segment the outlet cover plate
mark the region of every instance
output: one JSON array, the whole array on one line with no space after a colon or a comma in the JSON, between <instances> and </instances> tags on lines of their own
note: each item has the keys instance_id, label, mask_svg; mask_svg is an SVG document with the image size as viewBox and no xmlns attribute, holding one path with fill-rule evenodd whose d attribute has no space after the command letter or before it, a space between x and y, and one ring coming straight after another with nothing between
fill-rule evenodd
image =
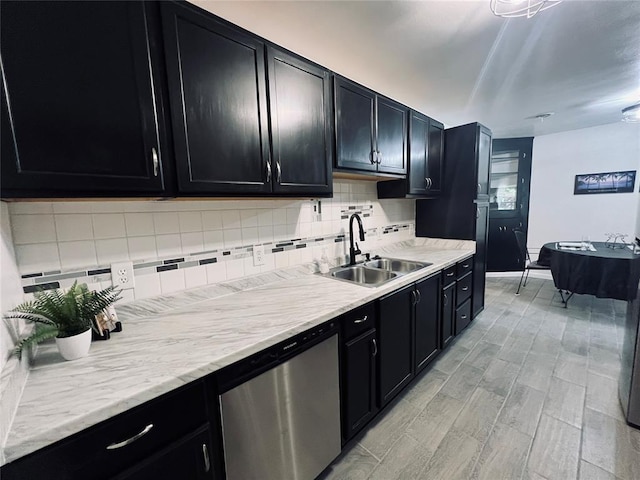
<instances>
[{"instance_id":1,"label":"outlet cover plate","mask_svg":"<svg viewBox=\"0 0 640 480\"><path fill-rule=\"evenodd\" d=\"M135 286L135 282L133 266L132 262L111 263L111 269L112 285L117 288L124 290L129 289L133 289Z\"/></svg>"},{"instance_id":2,"label":"outlet cover plate","mask_svg":"<svg viewBox=\"0 0 640 480\"><path fill-rule=\"evenodd\" d=\"M265 253L264 249L264 245L254 245L253 250L254 267L255 266L261 266L265 264L265 260L264 257Z\"/></svg>"}]
</instances>

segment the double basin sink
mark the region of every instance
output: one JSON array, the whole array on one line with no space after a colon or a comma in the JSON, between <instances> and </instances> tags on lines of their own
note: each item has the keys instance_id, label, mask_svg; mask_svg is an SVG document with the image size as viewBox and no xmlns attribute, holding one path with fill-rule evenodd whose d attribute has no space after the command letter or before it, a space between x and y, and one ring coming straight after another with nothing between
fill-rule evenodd
<instances>
[{"instance_id":1,"label":"double basin sink","mask_svg":"<svg viewBox=\"0 0 640 480\"><path fill-rule=\"evenodd\" d=\"M335 268L323 275L331 278L346 281L360 285L370 287L376 287L381 285L398 277L432 265L432 263L412 261L390 258L375 258L360 264Z\"/></svg>"}]
</instances>

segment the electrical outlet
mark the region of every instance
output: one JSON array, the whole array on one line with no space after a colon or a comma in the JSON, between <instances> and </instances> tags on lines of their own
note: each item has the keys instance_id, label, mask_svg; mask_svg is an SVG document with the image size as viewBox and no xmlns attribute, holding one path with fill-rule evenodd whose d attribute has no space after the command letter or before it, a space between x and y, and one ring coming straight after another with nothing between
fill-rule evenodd
<instances>
[{"instance_id":1,"label":"electrical outlet","mask_svg":"<svg viewBox=\"0 0 640 480\"><path fill-rule=\"evenodd\" d=\"M261 266L265 264L264 254L265 255L264 249L264 245L254 245L253 250L253 254L254 266Z\"/></svg>"},{"instance_id":2,"label":"electrical outlet","mask_svg":"<svg viewBox=\"0 0 640 480\"><path fill-rule=\"evenodd\" d=\"M133 289L135 285L133 266L132 262L123 262L119 263L115 263L111 264L111 270L112 284L113 286L123 290L129 289Z\"/></svg>"}]
</instances>

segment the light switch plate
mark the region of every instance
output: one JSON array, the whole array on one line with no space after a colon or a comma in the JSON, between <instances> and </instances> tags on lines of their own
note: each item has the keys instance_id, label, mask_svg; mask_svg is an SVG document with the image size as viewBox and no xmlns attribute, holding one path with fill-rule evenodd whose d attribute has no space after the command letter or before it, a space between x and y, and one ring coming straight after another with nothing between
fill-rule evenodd
<instances>
[{"instance_id":1,"label":"light switch plate","mask_svg":"<svg viewBox=\"0 0 640 480\"><path fill-rule=\"evenodd\" d=\"M255 266L261 266L265 264L265 260L264 257L265 253L264 249L264 245L254 245L253 250L254 267Z\"/></svg>"},{"instance_id":2,"label":"light switch plate","mask_svg":"<svg viewBox=\"0 0 640 480\"><path fill-rule=\"evenodd\" d=\"M129 289L133 289L135 285L133 266L132 262L111 263L111 270L112 284L113 286L123 290Z\"/></svg>"}]
</instances>

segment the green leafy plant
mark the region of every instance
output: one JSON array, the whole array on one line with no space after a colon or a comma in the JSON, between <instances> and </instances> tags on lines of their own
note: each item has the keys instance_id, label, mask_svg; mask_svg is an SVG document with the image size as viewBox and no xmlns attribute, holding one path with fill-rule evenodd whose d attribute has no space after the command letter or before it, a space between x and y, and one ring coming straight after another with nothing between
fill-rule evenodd
<instances>
[{"instance_id":1,"label":"green leafy plant","mask_svg":"<svg viewBox=\"0 0 640 480\"><path fill-rule=\"evenodd\" d=\"M80 334L91 328L96 329L95 316L108 306L120 299L120 291L111 286L101 291L90 291L85 284L78 285L77 281L65 292L59 289L34 292L35 299L19 305L4 316L8 318L21 319L36 323L36 327L31 335L19 341L15 348L14 353L20 357L25 348L53 337L62 338Z\"/></svg>"}]
</instances>

